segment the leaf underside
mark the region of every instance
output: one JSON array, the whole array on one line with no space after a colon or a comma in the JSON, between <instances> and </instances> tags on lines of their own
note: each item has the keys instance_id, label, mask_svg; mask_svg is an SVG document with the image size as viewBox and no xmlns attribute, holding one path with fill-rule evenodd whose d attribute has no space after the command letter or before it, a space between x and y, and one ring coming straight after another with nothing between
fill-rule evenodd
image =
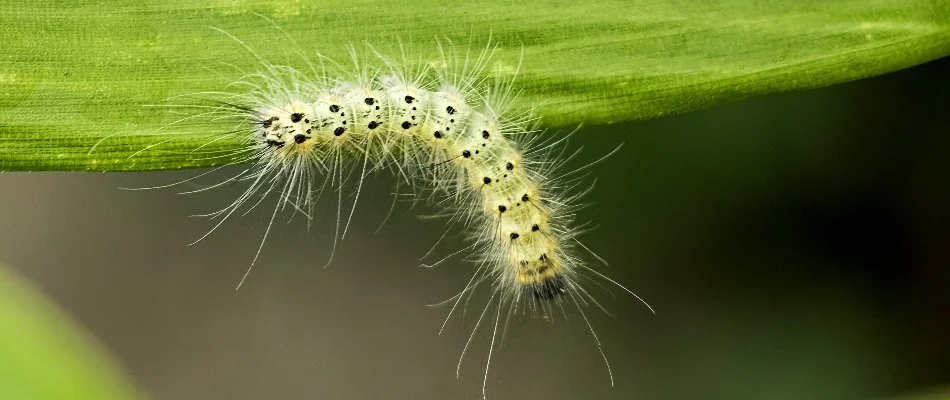
<instances>
[{"instance_id":1,"label":"leaf underside","mask_svg":"<svg viewBox=\"0 0 950 400\"><path fill-rule=\"evenodd\" d=\"M167 125L176 118L163 108L145 107L182 94L219 90L241 76L234 71L259 69L255 57L217 27L246 42L271 63L299 63L298 49L309 55L319 53L336 60L348 60L347 47L352 44L395 48L400 42L423 60L438 60L436 38L479 51L490 41L500 47L492 62L511 69L523 58L517 81L522 94L514 107L534 110L544 127L570 129L580 124L595 125L650 118L699 109L749 96L818 87L898 70L950 54L950 6L943 0L602 0L587 2L525 0L492 4L413 0L326 2L177 0L145 4L137 0L104 5L75 2L7 2L0 7L0 44L0 170L58 170L125 171L211 167L231 160L196 156L195 149L207 143L207 134L230 129L218 121L200 121L201 136ZM221 140L206 146L204 150L232 151L239 144Z\"/></svg>"}]
</instances>

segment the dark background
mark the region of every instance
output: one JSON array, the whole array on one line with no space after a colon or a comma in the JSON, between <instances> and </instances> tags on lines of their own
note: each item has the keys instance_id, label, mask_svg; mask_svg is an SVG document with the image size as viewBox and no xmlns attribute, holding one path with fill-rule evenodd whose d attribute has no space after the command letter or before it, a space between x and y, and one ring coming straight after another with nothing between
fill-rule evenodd
<instances>
[{"instance_id":1,"label":"dark background","mask_svg":"<svg viewBox=\"0 0 950 400\"><path fill-rule=\"evenodd\" d=\"M580 218L599 225L582 239L612 264L602 271L647 299L659 312L653 317L634 299L614 288L614 297L593 287L614 317L590 310L618 384L611 389L605 368L580 316L568 309L552 321L515 317L493 359L488 384L489 399L871 399L950 384L950 297L950 118L950 58L889 75L808 92L772 95L660 120L584 128L573 140L590 162L624 141L621 152L592 169L599 182ZM213 224L185 216L224 207L242 188L231 187L203 195L176 196L173 189L129 193L116 187L161 185L196 174L189 172L128 174L8 173L0 175L0 258L33 280L100 338L154 399L478 399L490 331L477 334L456 381L454 367L485 298L475 299L464 318L452 318L442 336L437 333L449 308L426 308L463 288L472 265L456 260L434 270L418 269L419 259L442 234L443 224L414 217L433 208L402 204L378 234L372 234L389 209L393 177L381 176L369 180L352 228L330 267L322 270L331 245L335 204L325 200L309 233L303 219L277 225L244 289L233 290L253 256L269 215L266 209L228 222L201 244L185 247ZM437 259L465 243L452 235L429 261Z\"/></svg>"}]
</instances>

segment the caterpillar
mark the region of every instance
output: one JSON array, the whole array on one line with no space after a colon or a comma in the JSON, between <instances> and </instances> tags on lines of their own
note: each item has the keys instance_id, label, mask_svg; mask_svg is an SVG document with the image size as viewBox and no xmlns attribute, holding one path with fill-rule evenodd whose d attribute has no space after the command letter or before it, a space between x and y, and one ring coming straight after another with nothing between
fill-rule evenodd
<instances>
[{"instance_id":1,"label":"caterpillar","mask_svg":"<svg viewBox=\"0 0 950 400\"><path fill-rule=\"evenodd\" d=\"M515 83L520 64L509 75L488 73L495 47L489 44L478 55L459 57L440 44L439 59L411 63L403 47L401 60L393 59L371 48L368 56L362 56L351 46L352 65L347 66L319 56L317 64L306 58L306 70L269 62L241 40L224 31L258 60L259 70L239 71L241 76L223 91L193 93L182 96L190 102L158 105L192 111L168 126L211 120L229 124L231 131L209 133L207 144L225 140L241 144L232 151L208 156L226 158L244 166L238 173L214 185L190 192L209 190L231 182L246 182L244 193L226 207L205 215L219 220L196 244L237 212L256 208L268 197L277 196L264 236L253 260L237 287L244 283L257 260L277 215L283 211L308 215L323 193L336 192L337 212L333 249L346 235L366 176L387 169L414 191L426 193L443 210L437 214L467 234L470 245L427 267L434 267L466 251L476 268L462 291L440 304L453 304L441 329L482 283L488 285L490 295L462 351L456 370L457 377L471 341L494 305L492 338L482 380L482 393L485 397L489 368L501 317L522 311L547 316L554 305L569 302L579 311L602 357L613 385L614 379L600 340L583 309L590 304L604 309L582 283L602 279L632 295L653 312L653 308L633 292L589 265L602 260L576 237L589 227L573 220L582 198L593 186L582 183L588 168L612 154L570 171L564 166L580 152L567 153L568 135L546 135L537 130L538 122L530 111L515 111L512 106L519 95ZM344 191L356 181L350 209L344 207ZM215 172L219 167L194 178Z\"/></svg>"}]
</instances>

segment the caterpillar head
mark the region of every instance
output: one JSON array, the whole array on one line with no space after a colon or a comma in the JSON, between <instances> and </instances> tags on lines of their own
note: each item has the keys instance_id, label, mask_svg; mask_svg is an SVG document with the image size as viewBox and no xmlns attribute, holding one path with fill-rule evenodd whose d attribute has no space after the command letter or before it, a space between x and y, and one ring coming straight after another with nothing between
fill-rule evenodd
<instances>
[{"instance_id":1,"label":"caterpillar head","mask_svg":"<svg viewBox=\"0 0 950 400\"><path fill-rule=\"evenodd\" d=\"M567 291L566 285L563 277L559 274L555 274L550 276L543 280L530 285L529 289L534 298L540 300L549 301L554 299L563 294Z\"/></svg>"},{"instance_id":2,"label":"caterpillar head","mask_svg":"<svg viewBox=\"0 0 950 400\"><path fill-rule=\"evenodd\" d=\"M528 294L539 300L551 300L567 292L566 284L564 276L562 272L563 268L559 259L555 256L549 256L547 252L543 252L538 256L522 259L518 263L518 269L516 273L516 280L521 288Z\"/></svg>"}]
</instances>

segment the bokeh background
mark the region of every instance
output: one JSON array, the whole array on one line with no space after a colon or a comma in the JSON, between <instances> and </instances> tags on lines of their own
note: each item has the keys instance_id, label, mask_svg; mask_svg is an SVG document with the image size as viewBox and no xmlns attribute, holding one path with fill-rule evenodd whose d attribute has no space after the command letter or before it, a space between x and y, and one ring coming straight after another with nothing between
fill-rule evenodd
<instances>
[{"instance_id":1,"label":"bokeh background","mask_svg":"<svg viewBox=\"0 0 950 400\"><path fill-rule=\"evenodd\" d=\"M550 320L515 317L493 357L488 383L489 399L873 399L950 384L950 145L950 58L884 76L807 92L771 95L665 119L583 128L569 146L585 148L579 166L625 143L618 153L592 169L598 183L579 219L594 221L599 228L582 238L612 265L602 271L650 301L658 313L655 317L623 292L595 290L612 315L589 311L618 381L610 388L607 372L581 317L571 310ZM195 175L196 171L128 174L7 173L0 176L0 259L33 281L104 343L154 399L478 399L490 336L486 329L476 336L456 380L454 368L485 297L474 299L465 316L457 315L438 333L448 308L427 308L461 290L473 268L459 259L432 270L419 268L419 259L443 233L443 223L416 218L434 207L400 203L379 233L373 234L390 209L393 178L384 175L369 180L350 231L329 268L322 268L331 249L335 204L325 200L309 230L303 218L278 223L245 287L233 290L253 257L270 213L265 209L228 222L197 246L185 246L212 226L211 221L186 215L214 211L234 199L242 187L232 186L201 195L176 196L173 189L133 192L116 189L166 184ZM457 235L449 235L430 262L465 244Z\"/></svg>"}]
</instances>

